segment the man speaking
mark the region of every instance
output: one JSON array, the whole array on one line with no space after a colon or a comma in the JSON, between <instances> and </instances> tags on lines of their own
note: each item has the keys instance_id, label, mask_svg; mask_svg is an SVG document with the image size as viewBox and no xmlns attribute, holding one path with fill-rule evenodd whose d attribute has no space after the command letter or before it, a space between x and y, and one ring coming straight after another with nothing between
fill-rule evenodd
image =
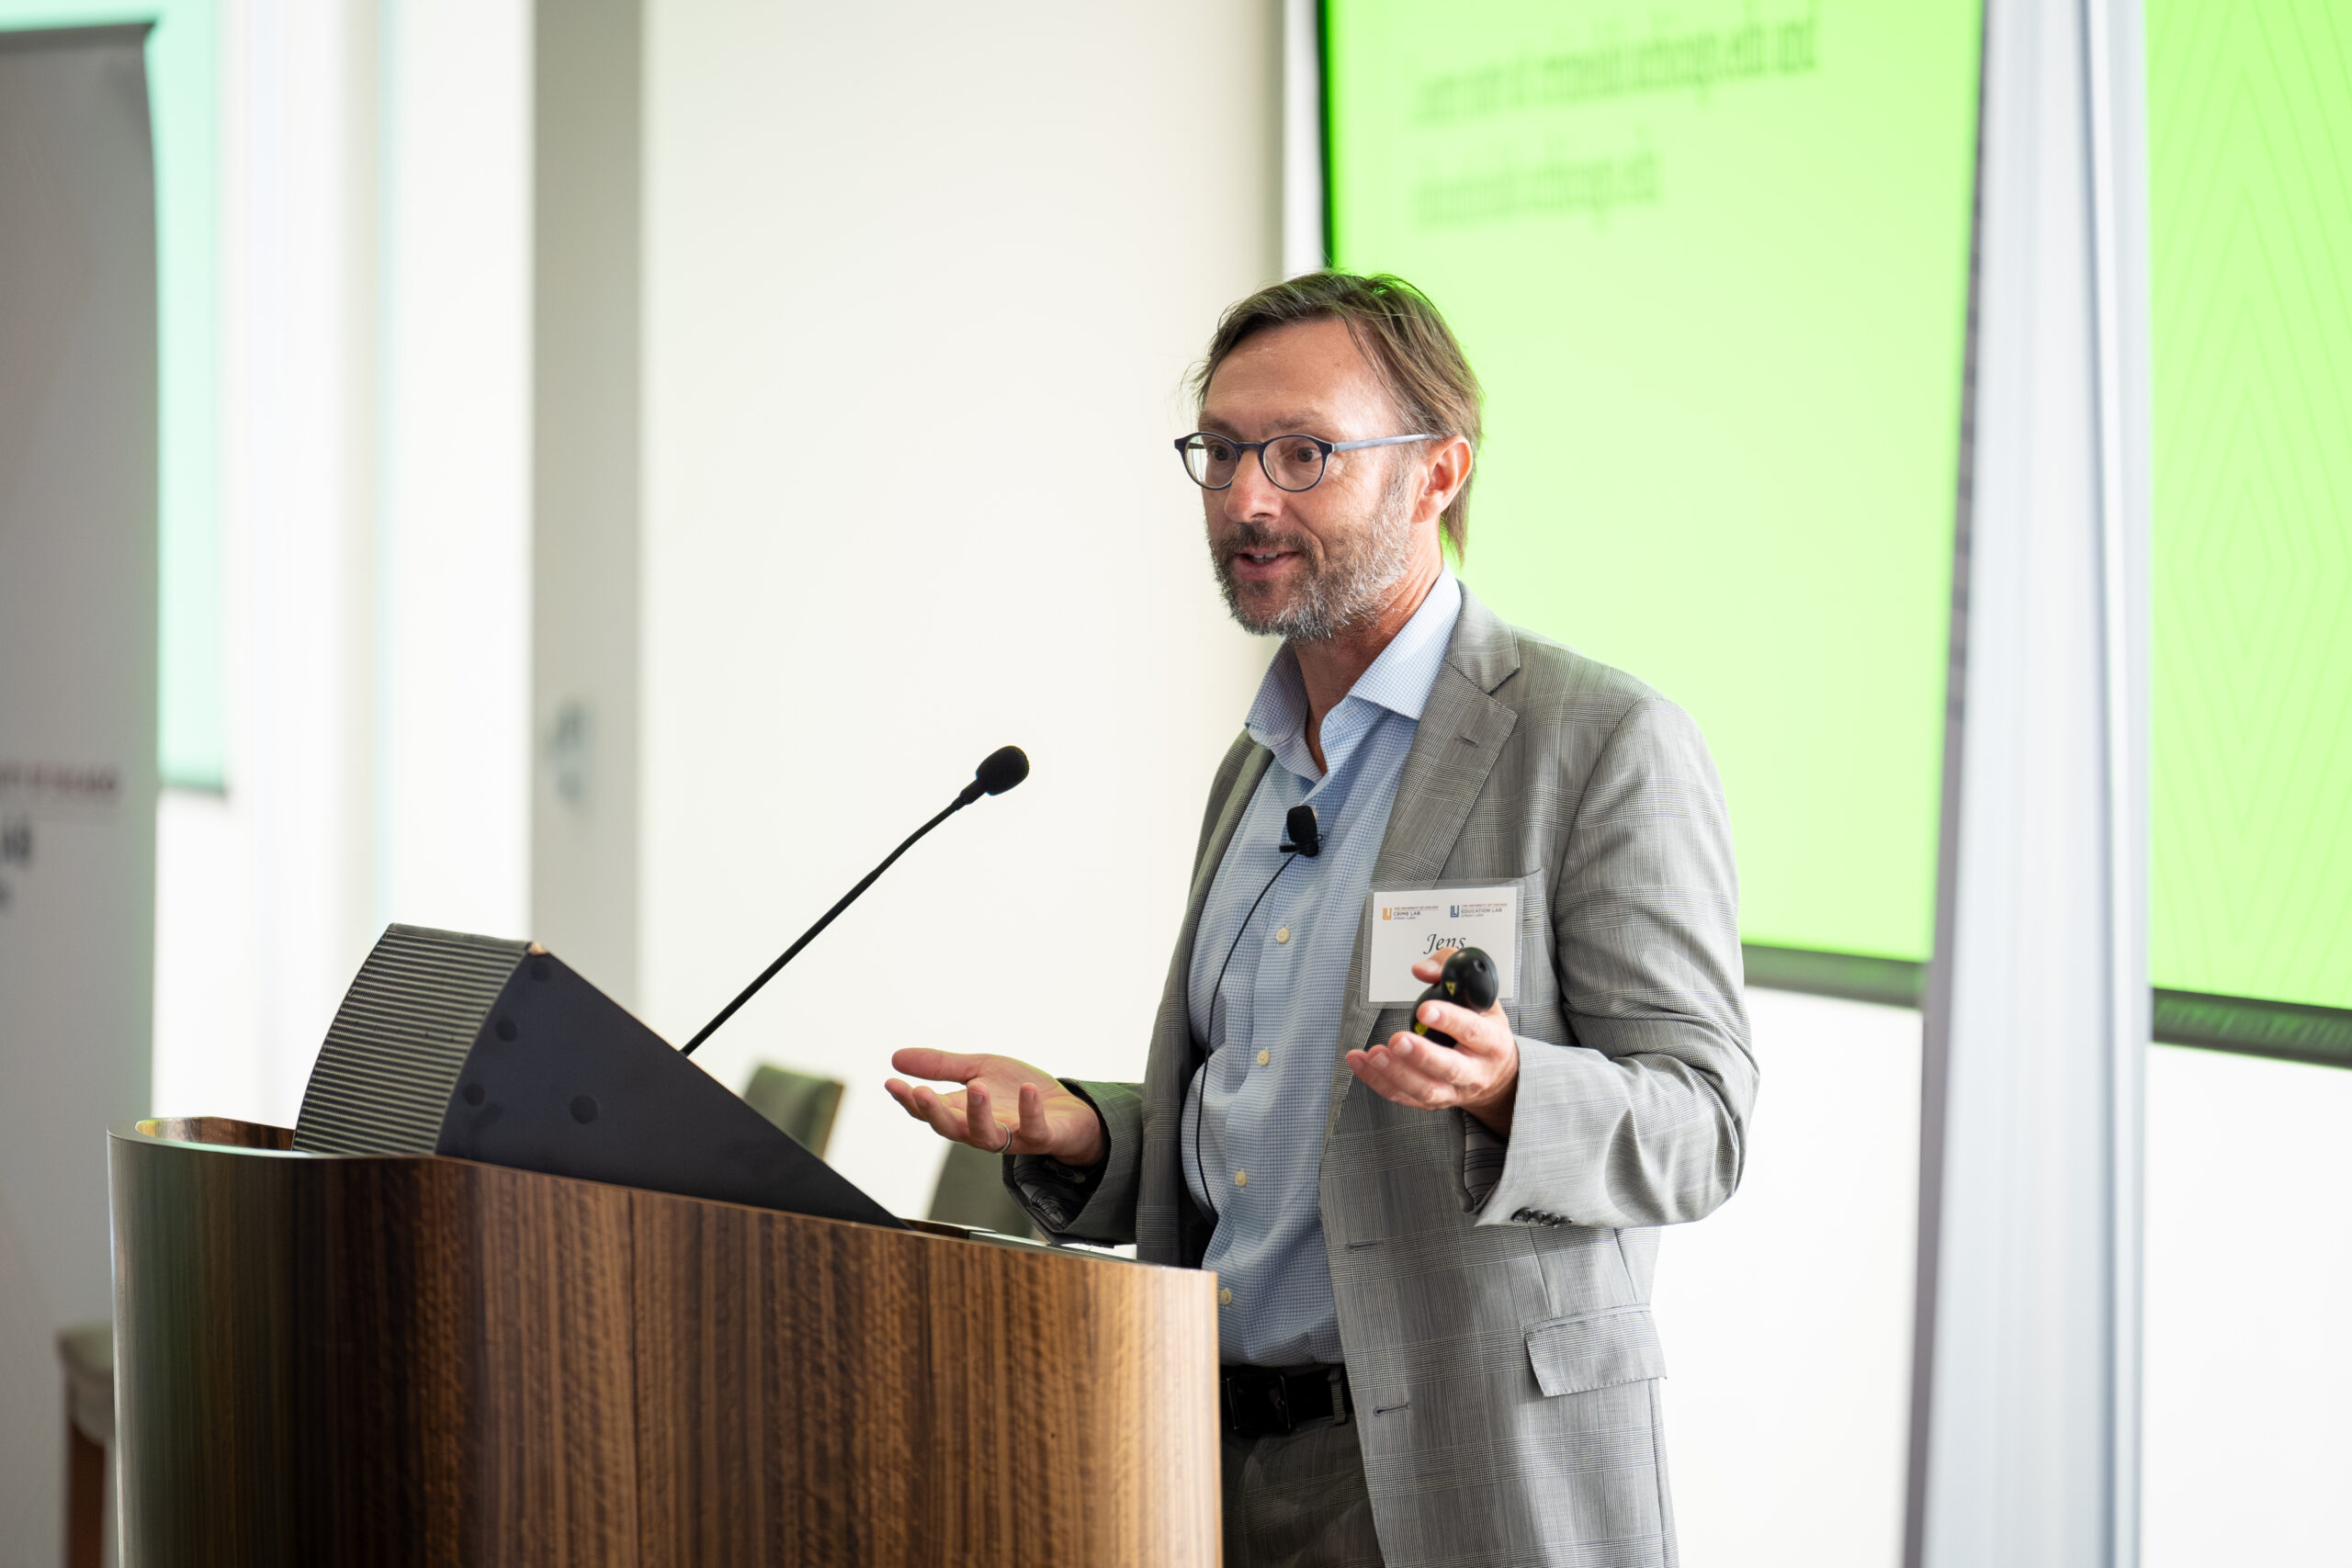
<instances>
[{"instance_id":1,"label":"man speaking","mask_svg":"<svg viewBox=\"0 0 2352 1568\"><path fill-rule=\"evenodd\" d=\"M949 1095L890 1079L894 1099L945 1137L1007 1156L1007 1180L1046 1230L1218 1273L1226 1563L1272 1564L1671 1564L1676 1555L1656 1384L1665 1369L1647 1305L1660 1226L1704 1217L1736 1190L1757 1078L1744 1009L1732 843L1717 776L1691 719L1632 678L1499 621L1447 570L1442 540L1460 557L1481 416L1476 378L1434 305L1400 279L1326 272L1272 286L1226 312L1197 378L1199 429L1177 446L1203 496L1211 560L1231 612L1250 630L1284 639L1210 789L1187 909L1139 1084L1065 1080L1010 1056L904 1049L899 1071L964 1086ZM1417 998L1456 945L1486 952L1502 991L1487 1011Z\"/></svg>"}]
</instances>

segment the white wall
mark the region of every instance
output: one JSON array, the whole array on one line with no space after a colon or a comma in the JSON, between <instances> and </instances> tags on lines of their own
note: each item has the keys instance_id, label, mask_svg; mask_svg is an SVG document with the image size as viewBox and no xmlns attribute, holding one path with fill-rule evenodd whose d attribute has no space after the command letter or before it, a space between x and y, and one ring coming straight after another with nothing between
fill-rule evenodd
<instances>
[{"instance_id":1,"label":"white wall","mask_svg":"<svg viewBox=\"0 0 2352 1568\"><path fill-rule=\"evenodd\" d=\"M1747 993L1762 1079L1741 1190L1708 1220L1663 1232L1655 1304L1669 1376L1664 1387L1669 1470L1684 1561L1699 1568L1885 1568L1900 1561L1910 1372L1917 1179L1921 1022L1917 1011L1754 988Z\"/></svg>"},{"instance_id":2,"label":"white wall","mask_svg":"<svg viewBox=\"0 0 2352 1568\"><path fill-rule=\"evenodd\" d=\"M2147 1080L2143 1560L2149 1568L2198 1568L2219 1563L2342 1564L2352 1552L2352 1229L2343 1213L2346 1130L2352 1122L2352 1071L2158 1046L2150 1052Z\"/></svg>"},{"instance_id":3,"label":"white wall","mask_svg":"<svg viewBox=\"0 0 2352 1568\"><path fill-rule=\"evenodd\" d=\"M1207 783L1271 649L1231 629L1210 581L1197 499L1169 447L1190 417L1178 386L1223 308L1277 268L1279 8L1246 0L1166 10L1095 5L787 7L725 0L663 0L648 7L642 1013L680 1042L1008 740L1030 750L1033 780L957 818L913 852L695 1058L738 1088L762 1058L838 1076L849 1083L832 1162L896 1212L922 1212L943 1148L882 1093L890 1051L911 1042L1019 1053L1064 1074L1136 1075L1180 913Z\"/></svg>"}]
</instances>

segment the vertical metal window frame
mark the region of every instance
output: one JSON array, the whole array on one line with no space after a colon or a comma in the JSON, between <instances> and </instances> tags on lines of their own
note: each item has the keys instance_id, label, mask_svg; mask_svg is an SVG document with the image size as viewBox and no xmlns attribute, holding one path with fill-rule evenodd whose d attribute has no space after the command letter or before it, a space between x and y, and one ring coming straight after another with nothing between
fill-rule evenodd
<instances>
[{"instance_id":1,"label":"vertical metal window frame","mask_svg":"<svg viewBox=\"0 0 2352 1568\"><path fill-rule=\"evenodd\" d=\"M1326 15L1321 0L1283 0L1281 123L1282 127L1281 271L1287 277L1328 266L1331 254L1328 107L1325 96Z\"/></svg>"},{"instance_id":2,"label":"vertical metal window frame","mask_svg":"<svg viewBox=\"0 0 2352 1568\"><path fill-rule=\"evenodd\" d=\"M1906 1568L2030 1562L2132 1564L2138 1562L2143 1080L2150 1025L2147 950L2148 314L2143 31L2139 0L1987 0L1985 21L1935 955L1928 974L1915 1374L1905 1554Z\"/></svg>"}]
</instances>

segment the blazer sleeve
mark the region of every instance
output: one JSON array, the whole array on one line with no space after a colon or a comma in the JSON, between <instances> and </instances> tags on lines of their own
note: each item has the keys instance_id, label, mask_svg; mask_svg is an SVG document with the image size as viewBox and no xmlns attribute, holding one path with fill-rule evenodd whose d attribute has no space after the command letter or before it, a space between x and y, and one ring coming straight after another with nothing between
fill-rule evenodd
<instances>
[{"instance_id":1,"label":"blazer sleeve","mask_svg":"<svg viewBox=\"0 0 2352 1568\"><path fill-rule=\"evenodd\" d=\"M1143 1085L1063 1079L1063 1086L1095 1108L1108 1141L1103 1158L1083 1171L1045 1156L1006 1156L1003 1162L1004 1185L1044 1231L1055 1235L1109 1246L1134 1241L1142 1133Z\"/></svg>"},{"instance_id":2,"label":"blazer sleeve","mask_svg":"<svg viewBox=\"0 0 2352 1568\"><path fill-rule=\"evenodd\" d=\"M1510 1134L1503 1140L1463 1114L1464 1201L1482 1224L1650 1227L1701 1219L1736 1190L1758 1078L1745 1009L1732 841L1720 784L1698 727L1672 703L1646 694L1624 713L1600 753L1566 834L1551 913L1564 1003L1575 1041L1571 1044L1520 1038L1521 1064Z\"/></svg>"}]
</instances>

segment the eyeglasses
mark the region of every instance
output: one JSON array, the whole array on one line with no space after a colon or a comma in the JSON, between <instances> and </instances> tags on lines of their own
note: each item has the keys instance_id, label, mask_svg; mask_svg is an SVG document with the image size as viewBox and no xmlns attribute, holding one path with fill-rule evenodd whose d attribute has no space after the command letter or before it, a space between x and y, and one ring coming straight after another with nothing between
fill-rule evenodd
<instances>
[{"instance_id":1,"label":"eyeglasses","mask_svg":"<svg viewBox=\"0 0 2352 1568\"><path fill-rule=\"evenodd\" d=\"M1427 433L1335 443L1305 434L1279 435L1261 442L1243 442L1213 433L1197 432L1176 440L1174 445L1189 476L1204 490L1220 491L1229 487L1238 474L1244 453L1256 452L1266 478L1278 488L1293 493L1310 490L1323 479L1331 454L1442 438Z\"/></svg>"}]
</instances>

